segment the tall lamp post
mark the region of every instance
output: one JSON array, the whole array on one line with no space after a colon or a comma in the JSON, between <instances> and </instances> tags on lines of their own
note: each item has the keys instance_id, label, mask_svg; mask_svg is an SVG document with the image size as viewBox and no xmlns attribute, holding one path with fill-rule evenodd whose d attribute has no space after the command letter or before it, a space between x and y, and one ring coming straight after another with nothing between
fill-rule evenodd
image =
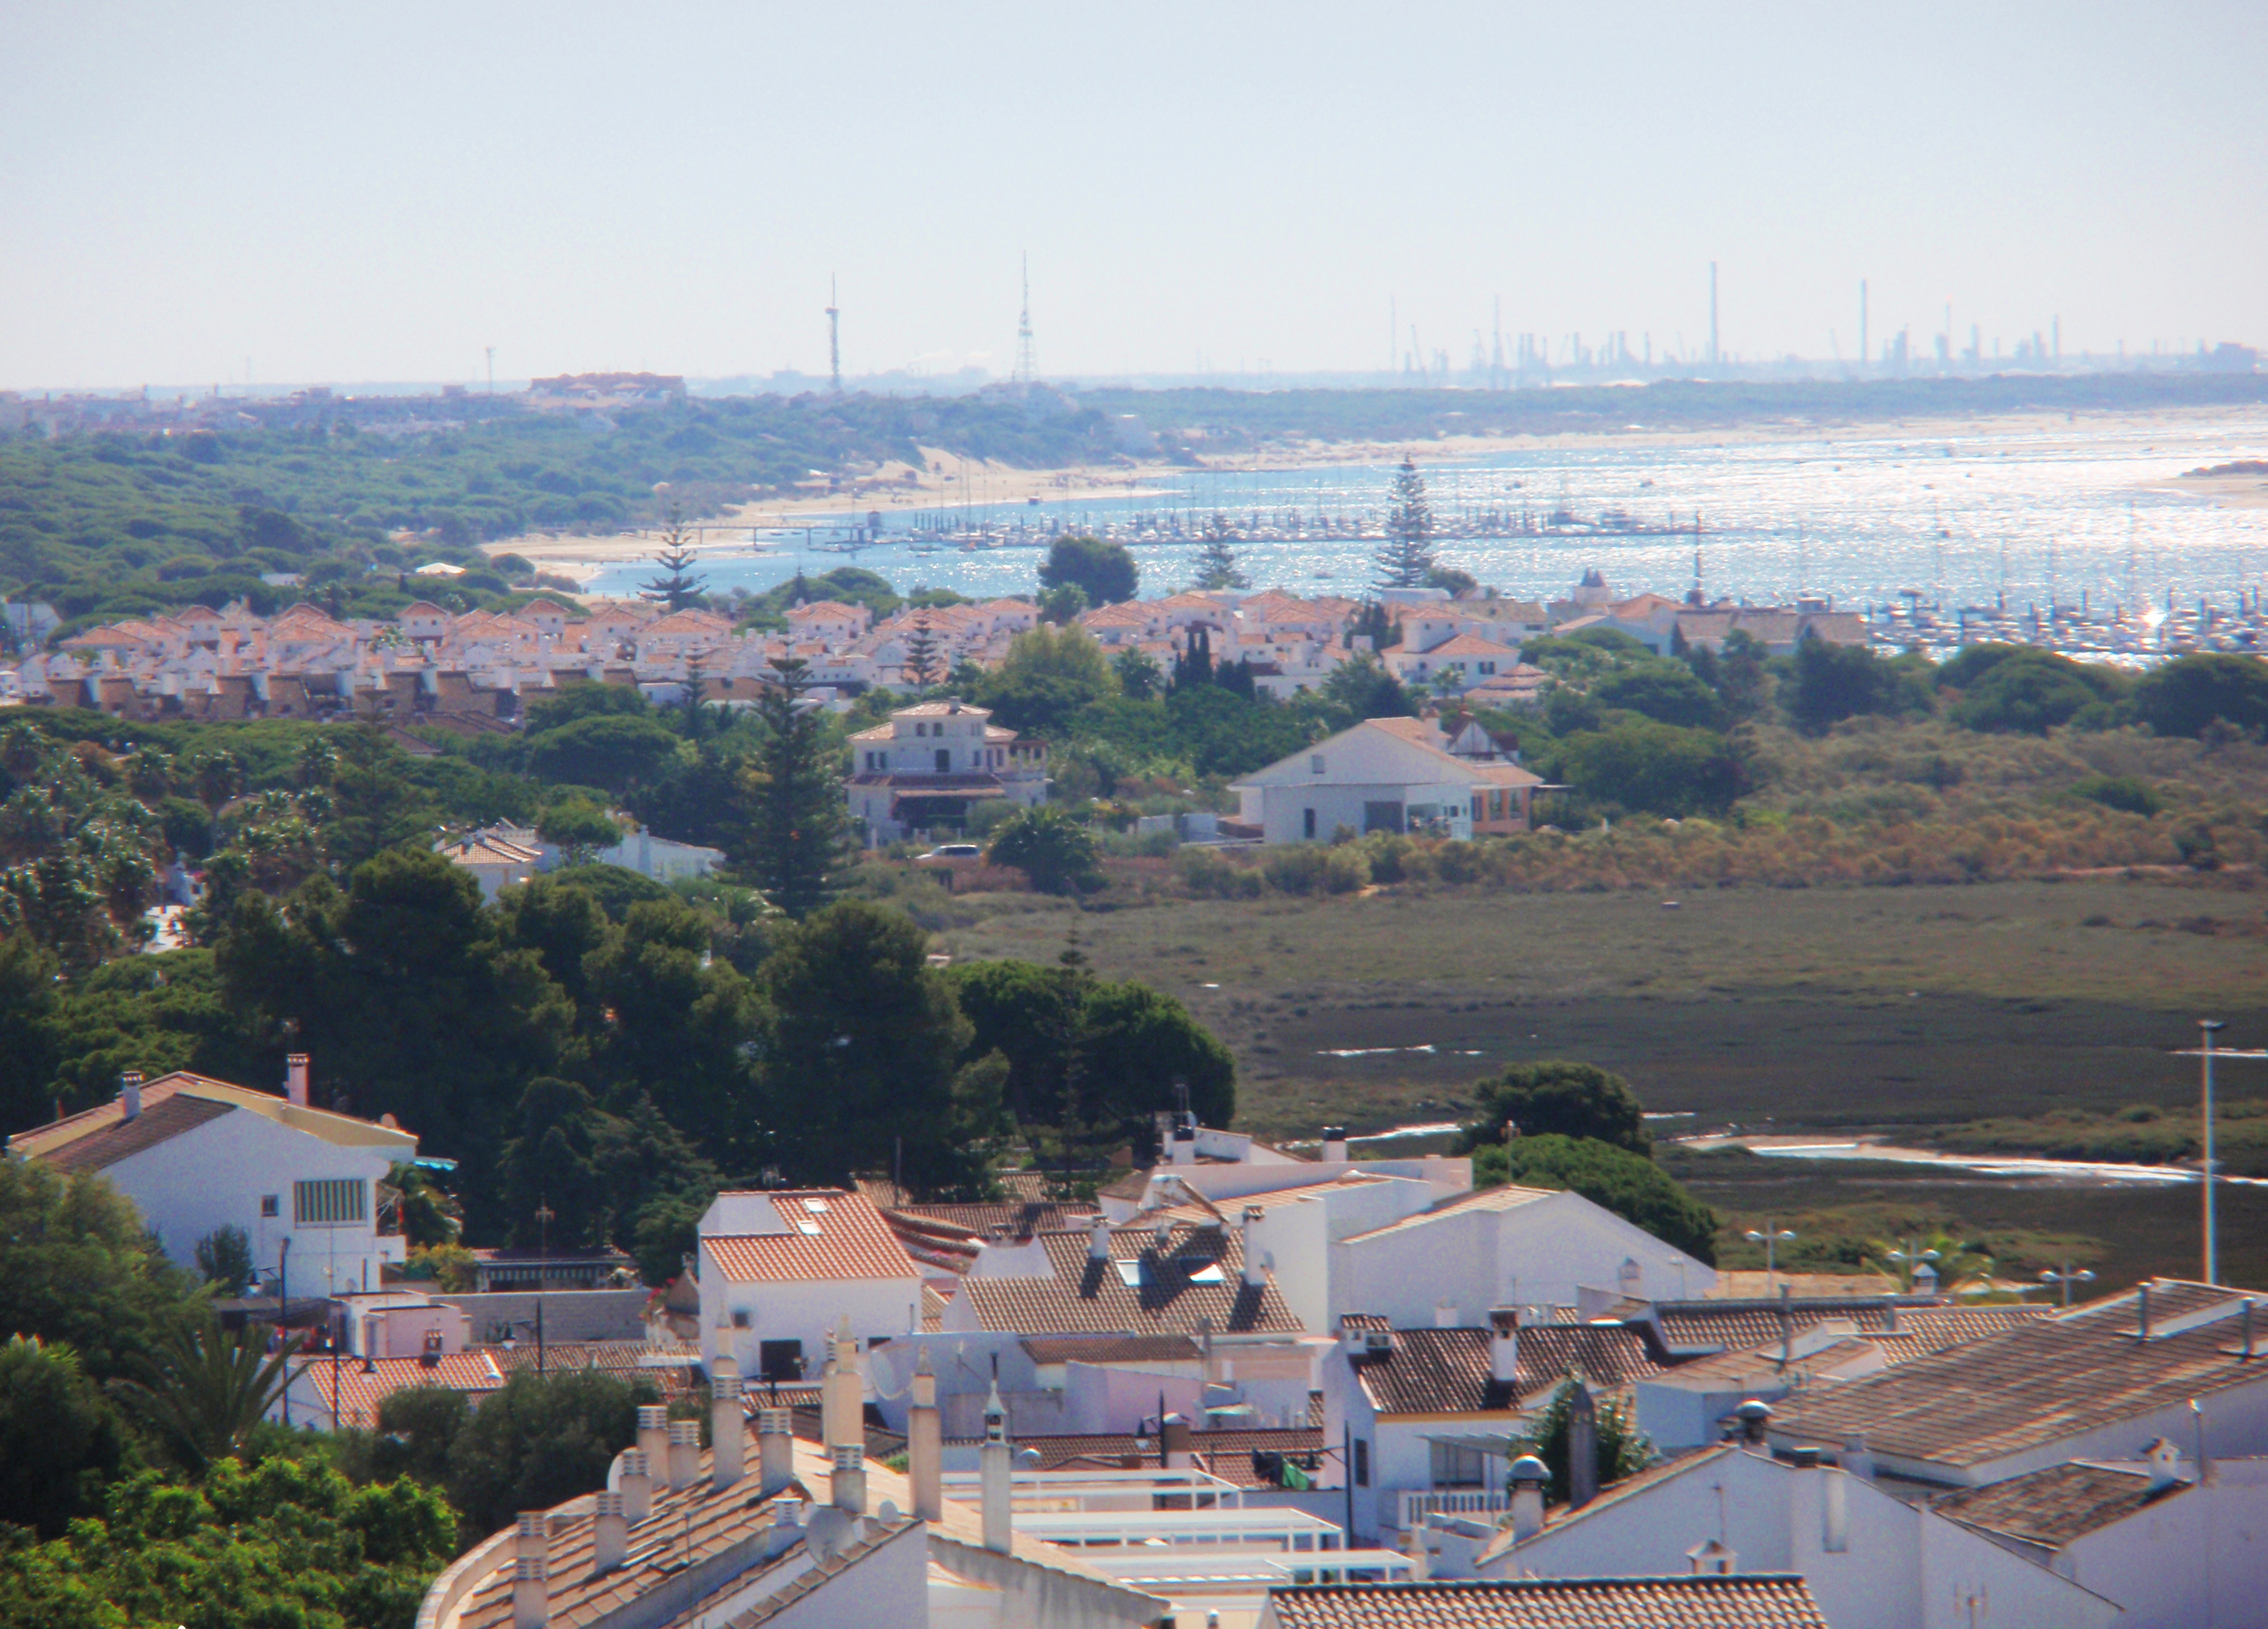
<instances>
[{"instance_id":1,"label":"tall lamp post","mask_svg":"<svg viewBox=\"0 0 2268 1629\"><path fill-rule=\"evenodd\" d=\"M2090 1270L2081 1268L2075 1270L2068 1260L2059 1271L2056 1269L2043 1270L2038 1276L2043 1284L2060 1288L2062 1307L2068 1308L2072 1302L2072 1285L2089 1283L2095 1280L2096 1274Z\"/></svg>"},{"instance_id":2,"label":"tall lamp post","mask_svg":"<svg viewBox=\"0 0 2268 1629\"><path fill-rule=\"evenodd\" d=\"M2201 1059L2201 1118L2202 1248L2204 1280L2210 1285L2218 1285L2215 1146L2213 1095L2213 1064L2216 1058L2251 1060L2268 1060L2268 1050L2239 1051L2216 1048L2213 1038L2227 1026L2221 1020L2201 1019L2197 1022L2200 1033L2199 1047L2176 1054Z\"/></svg>"},{"instance_id":3,"label":"tall lamp post","mask_svg":"<svg viewBox=\"0 0 2268 1629\"><path fill-rule=\"evenodd\" d=\"M1778 1229L1776 1223L1768 1220L1763 1230L1750 1229L1744 1235L1748 1241L1764 1244L1767 1255L1767 1291L1771 1290L1776 1267L1776 1248L1778 1242L1794 1240L1798 1236L1794 1231Z\"/></svg>"}]
</instances>

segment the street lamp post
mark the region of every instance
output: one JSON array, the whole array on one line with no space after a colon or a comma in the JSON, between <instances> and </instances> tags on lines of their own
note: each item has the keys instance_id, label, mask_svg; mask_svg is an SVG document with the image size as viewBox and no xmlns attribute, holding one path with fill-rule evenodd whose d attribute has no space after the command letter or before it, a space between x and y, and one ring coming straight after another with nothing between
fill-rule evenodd
<instances>
[{"instance_id":1,"label":"street lamp post","mask_svg":"<svg viewBox=\"0 0 2268 1629\"><path fill-rule=\"evenodd\" d=\"M1763 1230L1750 1229L1744 1235L1748 1241L1764 1244L1767 1255L1767 1292L1771 1290L1776 1270L1776 1248L1778 1242L1794 1240L1798 1236L1794 1231L1778 1229L1774 1222L1768 1220Z\"/></svg>"},{"instance_id":2,"label":"street lamp post","mask_svg":"<svg viewBox=\"0 0 2268 1629\"><path fill-rule=\"evenodd\" d=\"M2202 1245L2204 1280L2209 1284L2218 1284L2215 1135L2213 1098L2213 1066L2215 1059L2268 1060L2268 1050L2239 1051L2216 1048L2213 1038L2227 1026L2221 1020L2199 1019L2200 1046L2193 1051L2176 1054L2198 1056L2201 1060L2201 1109Z\"/></svg>"},{"instance_id":3,"label":"street lamp post","mask_svg":"<svg viewBox=\"0 0 2268 1629\"><path fill-rule=\"evenodd\" d=\"M2075 1283L2091 1283L2097 1276L2090 1270L2081 1268L2075 1271L2069 1261L2066 1261L2059 1271L2056 1269L2043 1270L2038 1276L2043 1284L2060 1287L2061 1305L2066 1309L2072 1304L2072 1286Z\"/></svg>"},{"instance_id":4,"label":"street lamp post","mask_svg":"<svg viewBox=\"0 0 2268 1629\"><path fill-rule=\"evenodd\" d=\"M1906 1248L1889 1251L1887 1255L1890 1260L1906 1264L1907 1289L1911 1292L1918 1282L1919 1273L1926 1269L1935 1273L1930 1265L1940 1259L1940 1252L1933 1248L1918 1250L1914 1247L1919 1241L1909 1239Z\"/></svg>"}]
</instances>

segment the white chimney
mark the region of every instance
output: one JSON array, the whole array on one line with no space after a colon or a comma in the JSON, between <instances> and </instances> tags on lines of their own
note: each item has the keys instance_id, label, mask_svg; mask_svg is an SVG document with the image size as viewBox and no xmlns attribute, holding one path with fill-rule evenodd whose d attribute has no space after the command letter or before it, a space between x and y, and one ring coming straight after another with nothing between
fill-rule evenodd
<instances>
[{"instance_id":1,"label":"white chimney","mask_svg":"<svg viewBox=\"0 0 2268 1629\"><path fill-rule=\"evenodd\" d=\"M1322 1135L1322 1160L1325 1163L1343 1163L1350 1160L1350 1153L1344 1126L1332 1126L1324 1127Z\"/></svg>"},{"instance_id":2,"label":"white chimney","mask_svg":"<svg viewBox=\"0 0 2268 1629\"><path fill-rule=\"evenodd\" d=\"M1460 1310L1455 1302L1445 1301L1436 1302L1433 1311L1434 1328L1445 1330L1459 1327Z\"/></svg>"},{"instance_id":3,"label":"white chimney","mask_svg":"<svg viewBox=\"0 0 2268 1629\"><path fill-rule=\"evenodd\" d=\"M308 1106L309 1078L309 1054L303 1053L296 1053L287 1055L286 1095L291 1103L302 1107Z\"/></svg>"},{"instance_id":4,"label":"white chimney","mask_svg":"<svg viewBox=\"0 0 2268 1629\"><path fill-rule=\"evenodd\" d=\"M593 1544L593 1573L598 1574L611 1572L622 1565L628 1551L628 1523L625 1496L619 1491L602 1491L596 1495Z\"/></svg>"},{"instance_id":5,"label":"white chimney","mask_svg":"<svg viewBox=\"0 0 2268 1629\"><path fill-rule=\"evenodd\" d=\"M1242 1259L1241 1272L1243 1284L1256 1288L1263 1288L1266 1280L1260 1251L1255 1236L1256 1226L1263 1220L1264 1214L1262 1207L1248 1205L1242 1210L1240 1235L1240 1243Z\"/></svg>"},{"instance_id":6,"label":"white chimney","mask_svg":"<svg viewBox=\"0 0 2268 1629\"><path fill-rule=\"evenodd\" d=\"M832 1503L835 1508L851 1516L864 1515L865 1508L865 1449L862 1444L845 1443L834 1446L830 1450Z\"/></svg>"},{"instance_id":7,"label":"white chimney","mask_svg":"<svg viewBox=\"0 0 2268 1629\"><path fill-rule=\"evenodd\" d=\"M618 1490L622 1495L624 1515L628 1522L634 1523L644 1521L652 1515L652 1484L648 1457L642 1449L625 1449L620 1457L621 1472L618 1480Z\"/></svg>"},{"instance_id":8,"label":"white chimney","mask_svg":"<svg viewBox=\"0 0 2268 1629\"><path fill-rule=\"evenodd\" d=\"M2149 1489L2154 1494L2183 1481L2180 1473L2180 1450L2169 1439L2161 1437L2153 1441L2143 1451L2149 1469Z\"/></svg>"},{"instance_id":9,"label":"white chimney","mask_svg":"<svg viewBox=\"0 0 2268 1629\"><path fill-rule=\"evenodd\" d=\"M549 1593L547 1577L548 1544L547 1515L543 1511L522 1512L518 1519L512 1596L514 1629L546 1629L549 1611Z\"/></svg>"},{"instance_id":10,"label":"white chimney","mask_svg":"<svg viewBox=\"0 0 2268 1629\"><path fill-rule=\"evenodd\" d=\"M1169 1146L1170 1163L1177 1166L1196 1164L1197 1158L1196 1127L1191 1124L1182 1123L1174 1127Z\"/></svg>"},{"instance_id":11,"label":"white chimney","mask_svg":"<svg viewBox=\"0 0 2268 1629\"><path fill-rule=\"evenodd\" d=\"M1843 1553L1849 1549L1847 1503L1849 1474L1840 1468L1821 1467L1822 1511L1822 1549L1827 1553Z\"/></svg>"},{"instance_id":12,"label":"white chimney","mask_svg":"<svg viewBox=\"0 0 2268 1629\"><path fill-rule=\"evenodd\" d=\"M981 1512L984 1548L1005 1556L1012 1552L1012 1497L1011 1451L1006 1417L995 1380L990 1388L984 1412L985 1435L980 1452Z\"/></svg>"},{"instance_id":13,"label":"white chimney","mask_svg":"<svg viewBox=\"0 0 2268 1629\"><path fill-rule=\"evenodd\" d=\"M638 1405L637 1416L637 1448L644 1455L649 1476L661 1487L670 1487L669 1437L667 1413L665 1405Z\"/></svg>"},{"instance_id":14,"label":"white chimney","mask_svg":"<svg viewBox=\"0 0 2268 1629\"><path fill-rule=\"evenodd\" d=\"M142 1111L142 1089L144 1076L138 1071L127 1071L121 1075L120 1103L123 1119L129 1120L137 1118Z\"/></svg>"},{"instance_id":15,"label":"white chimney","mask_svg":"<svg viewBox=\"0 0 2268 1629\"><path fill-rule=\"evenodd\" d=\"M1618 1271L1617 1286L1619 1292L1626 1300L1644 1300L1644 1273L1641 1265L1633 1258L1625 1258Z\"/></svg>"},{"instance_id":16,"label":"white chimney","mask_svg":"<svg viewBox=\"0 0 2268 1629\"><path fill-rule=\"evenodd\" d=\"M830 1356L821 1377L822 1445L829 1449L845 1443L865 1444L863 1387L857 1366L856 1346L846 1315L841 1319L837 1333L829 1339Z\"/></svg>"},{"instance_id":17,"label":"white chimney","mask_svg":"<svg viewBox=\"0 0 2268 1629\"><path fill-rule=\"evenodd\" d=\"M1161 1422L1160 1437L1161 1467L1168 1470L1191 1468L1195 1463L1190 1446L1190 1428L1189 1421L1178 1413L1165 1415Z\"/></svg>"},{"instance_id":18,"label":"white chimney","mask_svg":"<svg viewBox=\"0 0 2268 1629\"><path fill-rule=\"evenodd\" d=\"M667 1424L668 1485L675 1491L692 1487L698 1479L699 1431L697 1420L674 1420Z\"/></svg>"},{"instance_id":19,"label":"white chimney","mask_svg":"<svg viewBox=\"0 0 2268 1629\"><path fill-rule=\"evenodd\" d=\"M1736 1572L1737 1554L1719 1540L1712 1538L1687 1552L1692 1573L1697 1576L1708 1575L1728 1576Z\"/></svg>"},{"instance_id":20,"label":"white chimney","mask_svg":"<svg viewBox=\"0 0 2268 1629\"><path fill-rule=\"evenodd\" d=\"M925 1345L920 1354L911 1383L911 1401L908 1427L908 1473L914 1517L930 1523L942 1519L941 1473L942 1470L941 1420L937 1403L936 1382Z\"/></svg>"},{"instance_id":21,"label":"white chimney","mask_svg":"<svg viewBox=\"0 0 2268 1629\"><path fill-rule=\"evenodd\" d=\"M784 1490L793 1479L792 1413L787 1408L760 1407L757 1417L758 1428L760 1494L767 1499Z\"/></svg>"},{"instance_id":22,"label":"white chimney","mask_svg":"<svg viewBox=\"0 0 2268 1629\"><path fill-rule=\"evenodd\" d=\"M1109 1260L1110 1239L1110 1224L1106 1217L1098 1214L1091 1224L1088 1254L1090 1261L1103 1262Z\"/></svg>"},{"instance_id":23,"label":"white chimney","mask_svg":"<svg viewBox=\"0 0 2268 1629\"><path fill-rule=\"evenodd\" d=\"M1491 1381L1509 1387L1517 1387L1518 1376L1520 1314L1516 1306L1491 1309L1488 1316L1491 1332L1490 1353Z\"/></svg>"},{"instance_id":24,"label":"white chimney","mask_svg":"<svg viewBox=\"0 0 2268 1629\"><path fill-rule=\"evenodd\" d=\"M711 1366L711 1437L713 1484L719 1493L733 1486L744 1475L746 1418L741 1398L741 1384L736 1362L729 1357L720 1357Z\"/></svg>"},{"instance_id":25,"label":"white chimney","mask_svg":"<svg viewBox=\"0 0 2268 1629\"><path fill-rule=\"evenodd\" d=\"M1545 1490L1550 1476L1548 1467L1535 1456L1521 1456L1511 1467L1512 1494L1511 1509L1513 1543L1521 1543L1541 1532L1544 1525Z\"/></svg>"}]
</instances>

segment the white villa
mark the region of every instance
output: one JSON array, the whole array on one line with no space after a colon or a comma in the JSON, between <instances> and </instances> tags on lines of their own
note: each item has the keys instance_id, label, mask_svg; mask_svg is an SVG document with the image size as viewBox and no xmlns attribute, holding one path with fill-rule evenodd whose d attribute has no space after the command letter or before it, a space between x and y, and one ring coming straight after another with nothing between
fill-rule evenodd
<instances>
[{"instance_id":1,"label":"white villa","mask_svg":"<svg viewBox=\"0 0 2268 1629\"><path fill-rule=\"evenodd\" d=\"M972 803L1000 799L1027 809L1045 801L1047 789L1044 742L1020 740L1016 731L991 724L990 710L948 700L925 702L894 711L889 723L850 736L854 769L845 789L850 814L862 823L869 846L898 840L917 831L963 826Z\"/></svg>"},{"instance_id":2,"label":"white villa","mask_svg":"<svg viewBox=\"0 0 2268 1629\"><path fill-rule=\"evenodd\" d=\"M1438 729L1422 720L1370 719L1244 778L1232 787L1241 798L1240 819L1272 844L1331 840L1341 828L1355 833L1432 831L1459 839L1528 830L1532 796L1542 778L1507 761L1469 761L1451 754Z\"/></svg>"}]
</instances>

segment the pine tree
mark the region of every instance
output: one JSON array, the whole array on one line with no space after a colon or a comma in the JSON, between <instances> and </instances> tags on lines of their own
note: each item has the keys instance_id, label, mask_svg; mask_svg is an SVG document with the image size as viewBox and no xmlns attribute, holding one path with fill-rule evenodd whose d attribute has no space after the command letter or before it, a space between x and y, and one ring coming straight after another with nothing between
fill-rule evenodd
<instances>
[{"instance_id":1,"label":"pine tree","mask_svg":"<svg viewBox=\"0 0 2268 1629\"><path fill-rule=\"evenodd\" d=\"M928 614L924 612L917 615L907 640L902 670L904 677L917 687L926 689L936 683L941 666L938 645Z\"/></svg>"},{"instance_id":2,"label":"pine tree","mask_svg":"<svg viewBox=\"0 0 2268 1629\"><path fill-rule=\"evenodd\" d=\"M1217 513L1204 532L1205 545L1197 560L1197 587L1206 591L1248 589L1249 578L1238 568L1232 545L1236 534L1224 516Z\"/></svg>"},{"instance_id":3,"label":"pine tree","mask_svg":"<svg viewBox=\"0 0 2268 1629\"><path fill-rule=\"evenodd\" d=\"M1422 587L1436 564L1432 547L1432 523L1423 480L1412 459L1407 457L1395 476L1393 503L1386 525L1386 539L1373 558L1378 574L1375 585L1381 589L1410 589Z\"/></svg>"},{"instance_id":4,"label":"pine tree","mask_svg":"<svg viewBox=\"0 0 2268 1629\"><path fill-rule=\"evenodd\" d=\"M744 774L752 811L743 849L743 870L770 901L791 917L800 920L825 903L834 888L834 873L848 862L843 847L847 816L843 789L824 739L820 712L797 705L812 681L806 661L785 657L777 660L755 709L767 737L755 761Z\"/></svg>"},{"instance_id":5,"label":"pine tree","mask_svg":"<svg viewBox=\"0 0 2268 1629\"><path fill-rule=\"evenodd\" d=\"M679 504L672 503L656 561L663 573L642 585L639 597L653 603L665 604L670 612L680 610L697 600L706 582L690 569L696 561Z\"/></svg>"}]
</instances>

